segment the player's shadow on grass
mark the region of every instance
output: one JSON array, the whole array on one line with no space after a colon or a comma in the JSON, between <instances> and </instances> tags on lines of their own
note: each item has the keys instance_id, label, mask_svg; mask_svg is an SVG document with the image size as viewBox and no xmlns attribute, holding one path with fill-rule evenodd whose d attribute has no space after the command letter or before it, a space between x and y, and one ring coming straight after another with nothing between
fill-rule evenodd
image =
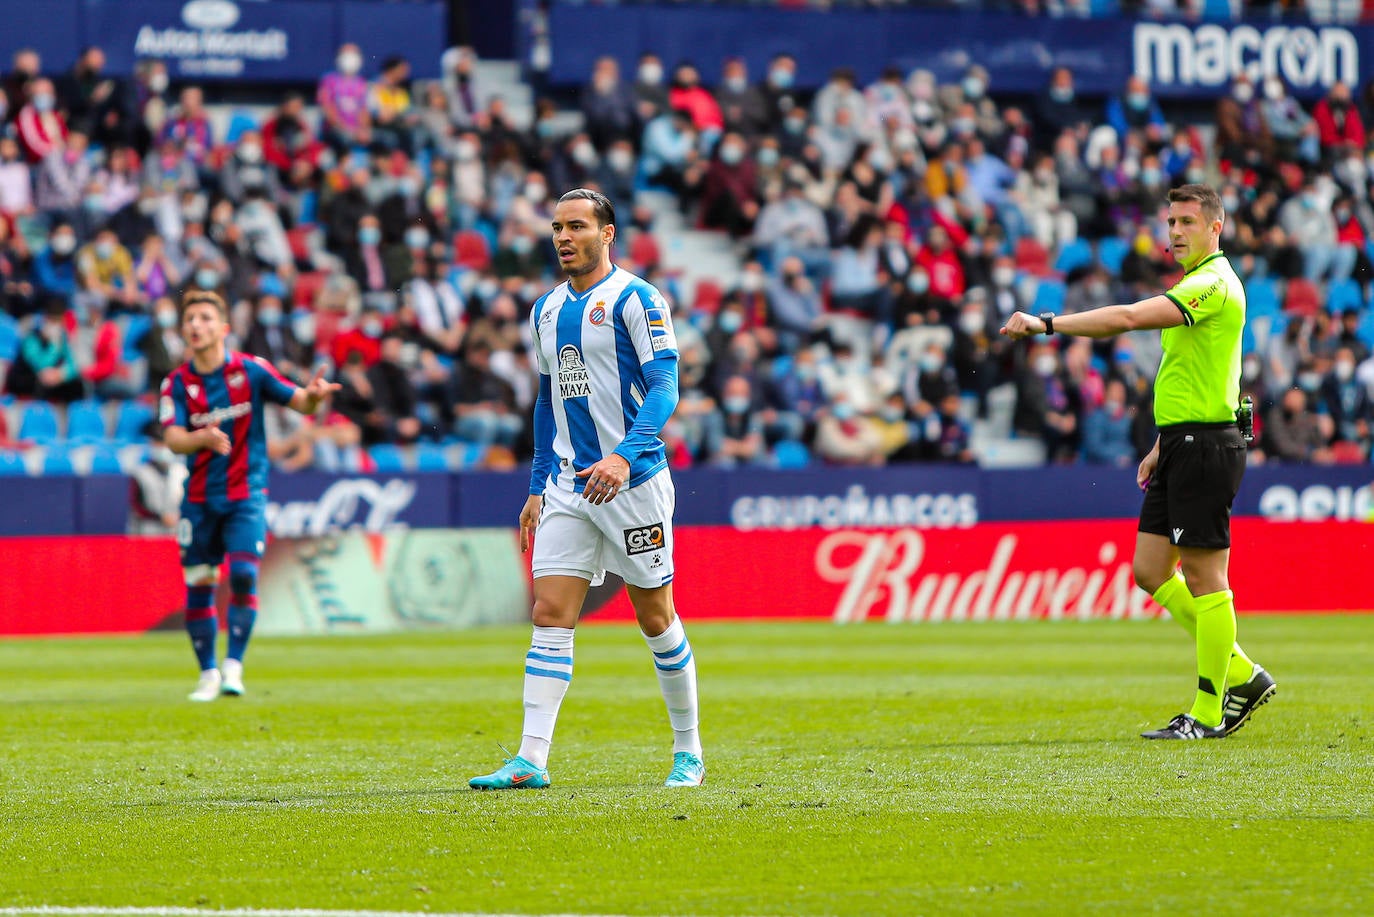
<instances>
[{"instance_id":1,"label":"player's shadow on grass","mask_svg":"<svg viewBox=\"0 0 1374 917\"><path fill-rule=\"evenodd\" d=\"M1056 738L1052 737L1040 738L970 740L932 743L914 744L910 748L933 749L1019 747L1076 746L1098 746L1114 744L1124 737L1114 736L1097 738Z\"/></svg>"},{"instance_id":2,"label":"player's shadow on grass","mask_svg":"<svg viewBox=\"0 0 1374 917\"><path fill-rule=\"evenodd\" d=\"M255 807L292 807L313 802L391 798L395 799L446 796L471 792L465 784L461 786L417 789L384 789L272 795L229 795L188 797L122 802L117 806L128 808L154 808L168 806L205 805Z\"/></svg>"}]
</instances>

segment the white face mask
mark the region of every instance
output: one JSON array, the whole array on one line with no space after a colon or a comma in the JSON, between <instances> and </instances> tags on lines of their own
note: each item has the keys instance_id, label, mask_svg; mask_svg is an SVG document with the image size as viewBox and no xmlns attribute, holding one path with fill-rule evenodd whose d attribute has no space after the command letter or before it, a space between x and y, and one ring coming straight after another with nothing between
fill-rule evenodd
<instances>
[{"instance_id":1,"label":"white face mask","mask_svg":"<svg viewBox=\"0 0 1374 917\"><path fill-rule=\"evenodd\" d=\"M149 88L153 93L161 94L167 90L169 82L169 78L166 72L160 71L150 75L148 83Z\"/></svg>"},{"instance_id":2,"label":"white face mask","mask_svg":"<svg viewBox=\"0 0 1374 917\"><path fill-rule=\"evenodd\" d=\"M1341 361L1334 364L1333 370L1337 379L1342 382L1346 382L1353 378L1355 370L1355 366L1352 362L1346 361Z\"/></svg>"},{"instance_id":3,"label":"white face mask","mask_svg":"<svg viewBox=\"0 0 1374 917\"><path fill-rule=\"evenodd\" d=\"M963 312L960 316L959 323L960 327L966 334L972 335L977 333L984 329L984 320L981 314L974 312Z\"/></svg>"},{"instance_id":4,"label":"white face mask","mask_svg":"<svg viewBox=\"0 0 1374 917\"><path fill-rule=\"evenodd\" d=\"M1052 354L1041 354L1034 359L1032 367L1034 372L1039 376L1047 378L1055 374L1058 364L1056 357Z\"/></svg>"},{"instance_id":5,"label":"white face mask","mask_svg":"<svg viewBox=\"0 0 1374 917\"><path fill-rule=\"evenodd\" d=\"M1015 276L1015 272L1013 268L1007 267L998 267L993 270L992 275L993 282L1000 287L1008 287L1014 282Z\"/></svg>"},{"instance_id":6,"label":"white face mask","mask_svg":"<svg viewBox=\"0 0 1374 917\"><path fill-rule=\"evenodd\" d=\"M657 85L662 82L663 74L663 69L661 65L652 63L646 63L639 68L639 80L643 83L649 85Z\"/></svg>"},{"instance_id":7,"label":"white face mask","mask_svg":"<svg viewBox=\"0 0 1374 917\"><path fill-rule=\"evenodd\" d=\"M351 52L346 52L339 55L336 62L339 71L347 75L355 75L360 71L362 63L361 55Z\"/></svg>"}]
</instances>

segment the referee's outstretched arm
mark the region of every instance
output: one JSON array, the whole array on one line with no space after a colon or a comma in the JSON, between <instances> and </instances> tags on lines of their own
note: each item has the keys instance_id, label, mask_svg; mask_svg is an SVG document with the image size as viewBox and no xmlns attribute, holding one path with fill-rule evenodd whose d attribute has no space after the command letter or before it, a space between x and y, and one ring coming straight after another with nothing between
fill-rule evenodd
<instances>
[{"instance_id":1,"label":"referee's outstretched arm","mask_svg":"<svg viewBox=\"0 0 1374 917\"><path fill-rule=\"evenodd\" d=\"M1105 306L1083 312L1049 317L1053 332L1085 337L1098 338L1108 337L1131 331L1168 328L1184 324L1186 317L1180 306L1163 293L1130 304ZM1051 331L1046 319L1017 311L1011 316L1000 330L1001 334L1015 340Z\"/></svg>"}]
</instances>

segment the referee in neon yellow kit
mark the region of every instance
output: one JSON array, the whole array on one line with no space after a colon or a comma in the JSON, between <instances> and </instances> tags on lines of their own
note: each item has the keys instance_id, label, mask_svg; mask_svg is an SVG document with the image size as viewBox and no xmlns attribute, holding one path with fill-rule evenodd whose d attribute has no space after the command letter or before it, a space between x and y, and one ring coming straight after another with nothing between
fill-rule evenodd
<instances>
[{"instance_id":1,"label":"referee in neon yellow kit","mask_svg":"<svg viewBox=\"0 0 1374 917\"><path fill-rule=\"evenodd\" d=\"M1245 469L1246 443L1237 419L1246 300L1242 283L1218 246L1225 216L1218 193L1206 185L1188 184L1169 191L1168 227L1171 252L1186 273L1169 291L1126 305L1111 305L1068 316L1013 314L1000 332L1014 341L1035 334L1063 334L1099 338L1142 329L1162 329L1163 358L1155 382L1154 414L1160 437L1138 467L1137 482L1144 490L1133 568L1135 580L1195 638L1198 685L1191 711L1175 716L1165 727L1142 734L1149 739L1223 738L1241 727L1276 691L1274 679L1236 644L1236 616L1228 578L1231 507Z\"/></svg>"}]
</instances>

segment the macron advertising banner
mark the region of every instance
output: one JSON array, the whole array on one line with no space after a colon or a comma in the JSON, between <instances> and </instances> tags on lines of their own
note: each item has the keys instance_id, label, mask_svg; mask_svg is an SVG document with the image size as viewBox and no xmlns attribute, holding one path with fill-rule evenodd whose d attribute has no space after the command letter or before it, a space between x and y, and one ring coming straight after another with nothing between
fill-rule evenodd
<instances>
[{"instance_id":1,"label":"macron advertising banner","mask_svg":"<svg viewBox=\"0 0 1374 917\"><path fill-rule=\"evenodd\" d=\"M1070 67L1080 95L1118 94L1131 73L1146 78L1160 97L1210 98L1227 89L1233 74L1280 75L1298 96L1318 96L1339 79L1354 87L1374 73L1374 26L1261 21L1247 22L1160 21L1110 17L1082 19L994 12L909 9L859 10L781 10L731 6L597 6L559 0L551 9L552 81L566 85L586 83L597 56L618 55L623 72L632 74L639 53L654 50L665 62L691 61L707 85L714 85L725 58L743 57L755 78L761 78L774 54L787 53L797 60L799 85L815 89L838 67L853 68L862 86L875 79L886 66L929 69L943 82L957 81L972 63L987 68L993 92L1035 93L1043 90L1054 67Z\"/></svg>"}]
</instances>

